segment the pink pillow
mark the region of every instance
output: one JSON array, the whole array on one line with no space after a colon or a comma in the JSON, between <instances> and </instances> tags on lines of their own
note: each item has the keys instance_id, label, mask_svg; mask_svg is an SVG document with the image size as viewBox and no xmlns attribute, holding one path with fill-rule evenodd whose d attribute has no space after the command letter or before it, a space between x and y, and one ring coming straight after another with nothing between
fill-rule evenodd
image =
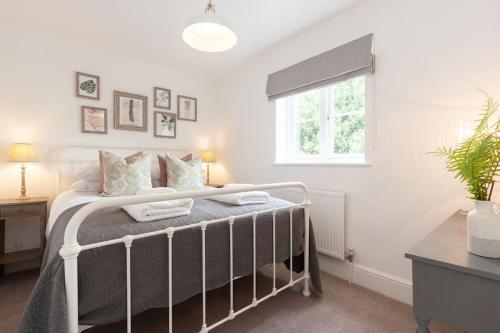
<instances>
[{"instance_id":1,"label":"pink pillow","mask_svg":"<svg viewBox=\"0 0 500 333\"><path fill-rule=\"evenodd\" d=\"M98 192L99 194L104 192L104 173L103 169L102 152L103 151L99 150L99 185ZM134 162L135 158L143 156L143 152L141 151L136 153L135 153L125 158L125 162L129 163Z\"/></svg>"},{"instance_id":2,"label":"pink pillow","mask_svg":"<svg viewBox=\"0 0 500 333\"><path fill-rule=\"evenodd\" d=\"M166 187L168 182L167 177L167 162L165 157L160 155L158 155L158 159L160 170L160 186L162 187ZM192 154L189 154L181 158L181 160L186 162L192 160Z\"/></svg>"}]
</instances>

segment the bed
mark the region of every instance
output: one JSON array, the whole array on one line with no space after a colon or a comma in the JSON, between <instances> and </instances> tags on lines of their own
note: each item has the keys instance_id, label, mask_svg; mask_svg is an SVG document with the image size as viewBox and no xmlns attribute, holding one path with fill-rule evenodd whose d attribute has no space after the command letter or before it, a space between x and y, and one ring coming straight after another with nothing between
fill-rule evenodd
<instances>
[{"instance_id":1,"label":"bed","mask_svg":"<svg viewBox=\"0 0 500 333\"><path fill-rule=\"evenodd\" d=\"M163 194L102 198L93 193L65 191L58 195L52 206L47 232L48 238L40 275L29 301L19 327L18 332L78 332L90 326L127 320L127 332L131 331L132 316L148 309L162 307L169 307L169 332L172 332L172 306L198 294L203 294L203 321L199 332L207 332L297 283L303 283L303 296L309 296L309 280L317 290L321 290L313 233L308 221L310 204L306 187L299 182L250 186L236 189L226 188ZM194 198L194 205L190 215L144 223L137 223L119 207L125 204L171 200L181 198ZM239 206L225 204L206 199L216 194L285 188L298 188L304 190L304 202L296 204L272 197L266 204ZM277 290L275 272L272 292L268 296L256 299L256 272L265 265L272 264L274 273L279 262L286 262L290 270L290 282ZM230 309L227 317L215 323L206 323L206 291L230 284ZM233 309L233 279L253 274L253 302L241 309ZM81 164L82 150L96 151L95 147L70 147L78 153L72 163ZM58 185L64 187L64 170L58 165ZM292 270L305 273L299 278L293 279ZM70 161L59 156L55 159L59 164Z\"/></svg>"}]
</instances>

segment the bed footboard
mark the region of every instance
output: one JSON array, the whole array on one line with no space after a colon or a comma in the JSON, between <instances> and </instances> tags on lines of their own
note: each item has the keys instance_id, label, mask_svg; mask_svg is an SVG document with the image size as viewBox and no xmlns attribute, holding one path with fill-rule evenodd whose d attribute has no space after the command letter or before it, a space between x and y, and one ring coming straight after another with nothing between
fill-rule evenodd
<instances>
[{"instance_id":1,"label":"bed footboard","mask_svg":"<svg viewBox=\"0 0 500 333\"><path fill-rule=\"evenodd\" d=\"M212 189L206 190L107 198L90 203L79 210L71 219L66 228L64 236L64 243L59 253L64 261L65 283L69 333L79 333L78 312L78 256L82 251L116 244L123 243L126 251L127 325L127 332L131 333L131 294L130 251L134 240L165 234L168 238L168 273L169 333L173 333L173 324L172 243L176 232L185 229L200 228L202 233L201 243L202 251L202 288L203 316L200 332L205 333L221 325L299 282L303 281L304 285L302 294L306 297L310 296L309 283L309 217L311 204L308 190L304 184L299 182L290 182L230 188ZM171 227L161 230L133 235L127 235L120 238L84 245L78 245L77 236L80 225L88 215L102 208L119 207L124 205L189 198L204 198L216 195L254 191L263 191L284 188L300 188L304 194L303 202L298 204L292 204L282 207L248 213L177 227ZM206 260L205 235L208 224L228 222L229 228L229 256L230 311L225 318L208 326L206 316ZM294 208L304 208L305 235L304 248L304 272L302 276L294 280L291 268L289 283L280 288L276 289L276 253L275 228L277 211L288 209L290 213L290 268L293 264L293 256L292 249L293 235L292 231L293 221L292 213ZM234 259L233 254L233 224L236 218L251 217L253 224L253 302L238 311L234 311L233 302ZM273 287L271 293L257 300L257 292L256 275L257 271L256 238L256 224L259 214L272 213L273 251Z\"/></svg>"}]
</instances>

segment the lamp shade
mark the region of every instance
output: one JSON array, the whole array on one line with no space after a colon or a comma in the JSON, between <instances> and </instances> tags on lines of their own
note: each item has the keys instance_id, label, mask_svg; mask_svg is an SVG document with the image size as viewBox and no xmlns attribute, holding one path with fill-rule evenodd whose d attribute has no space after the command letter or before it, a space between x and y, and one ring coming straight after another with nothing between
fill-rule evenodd
<instances>
[{"instance_id":1,"label":"lamp shade","mask_svg":"<svg viewBox=\"0 0 500 333\"><path fill-rule=\"evenodd\" d=\"M208 150L206 151L202 151L201 157L203 162L208 163L212 163L216 162L215 155L216 154L212 151Z\"/></svg>"},{"instance_id":2,"label":"lamp shade","mask_svg":"<svg viewBox=\"0 0 500 333\"><path fill-rule=\"evenodd\" d=\"M191 47L197 50L207 52L222 52L233 48L237 42L237 37L230 25L225 19L216 14L214 4L213 6L210 1L204 14L196 16L189 21L182 34L183 40Z\"/></svg>"},{"instance_id":3,"label":"lamp shade","mask_svg":"<svg viewBox=\"0 0 500 333\"><path fill-rule=\"evenodd\" d=\"M28 143L14 143L11 147L8 156L8 161L13 162L37 162L38 158L36 153L32 145Z\"/></svg>"}]
</instances>

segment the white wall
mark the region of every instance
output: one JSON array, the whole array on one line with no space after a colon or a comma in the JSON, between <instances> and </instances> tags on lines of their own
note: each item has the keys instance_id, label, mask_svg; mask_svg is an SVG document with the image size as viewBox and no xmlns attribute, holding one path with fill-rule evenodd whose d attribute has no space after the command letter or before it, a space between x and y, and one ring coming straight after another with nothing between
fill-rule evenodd
<instances>
[{"instance_id":1,"label":"white wall","mask_svg":"<svg viewBox=\"0 0 500 333\"><path fill-rule=\"evenodd\" d=\"M0 197L14 197L18 195L19 185L19 164L5 163L8 148L12 142L32 142L40 155L41 163L34 163L28 167L27 184L30 195L53 195L54 175L49 169L50 153L56 146L71 143L82 143L102 145L122 145L156 147L172 147L185 148L197 153L200 149L213 148L214 142L212 131L215 104L211 80L205 76L147 63L132 59L123 54L104 52L87 45L80 45L70 40L63 40L32 31L22 30L5 24L0 26L0 39L2 43L0 55L0 109L2 129L0 133L0 178L2 182ZM176 94L198 97L198 122L178 121L177 139L155 138L153 134L153 86L163 87L172 89L172 108L169 112L176 112ZM113 130L113 89L148 96L148 132ZM81 133L80 108L83 104L107 108L108 114L108 135ZM75 70L98 75L101 79L101 100L97 101L75 97Z\"/></svg>"},{"instance_id":2,"label":"white wall","mask_svg":"<svg viewBox=\"0 0 500 333\"><path fill-rule=\"evenodd\" d=\"M213 148L214 140L212 128L215 109L214 90L208 77L137 61L124 55L100 51L89 45L80 45L70 40L64 40L0 23L0 116L2 129L0 133L0 197L15 197L19 196L20 176L19 164L6 162L7 152L12 142L29 142L34 144L41 162L28 164L27 185L29 196L55 196L55 175L50 153L58 146L66 144L94 144L99 146L114 145L137 147L185 148L196 153L201 149ZM172 89L172 109L168 112L176 112L176 94L198 97L198 122L178 121L177 139L155 138L153 134L153 86L163 87ZM148 133L113 129L113 93L114 89L148 96ZM80 109L81 105L88 105L107 108L108 116L108 135L81 134ZM75 97L75 70L98 75L101 80L101 100L97 101ZM36 222L14 228L8 225L6 249L35 247L38 243Z\"/></svg>"},{"instance_id":3,"label":"white wall","mask_svg":"<svg viewBox=\"0 0 500 333\"><path fill-rule=\"evenodd\" d=\"M473 89L481 88L500 98L500 22L497 15L500 10L500 2L494 0L466 1L442 1L382 0L371 1L341 14L259 55L226 78L220 90L220 108L224 112L222 126L217 134L218 154L228 172L219 179L258 183L294 180L302 181L312 188L347 192L348 196L347 210L348 244L356 249L355 261L359 269L410 287L411 263L403 257L405 252L448 216L461 207L468 205L462 185L457 183L444 169L444 162L424 153L438 146L455 144L459 121L473 121L483 100L483 96ZM265 94L266 75L366 34L374 32L375 36L376 72L374 77L375 113L375 144L371 167L321 166L274 166L275 123L274 104L268 103ZM412 297L408 288L400 295L390 295L408 301ZM334 267L336 263L326 262L325 267Z\"/></svg>"}]
</instances>

